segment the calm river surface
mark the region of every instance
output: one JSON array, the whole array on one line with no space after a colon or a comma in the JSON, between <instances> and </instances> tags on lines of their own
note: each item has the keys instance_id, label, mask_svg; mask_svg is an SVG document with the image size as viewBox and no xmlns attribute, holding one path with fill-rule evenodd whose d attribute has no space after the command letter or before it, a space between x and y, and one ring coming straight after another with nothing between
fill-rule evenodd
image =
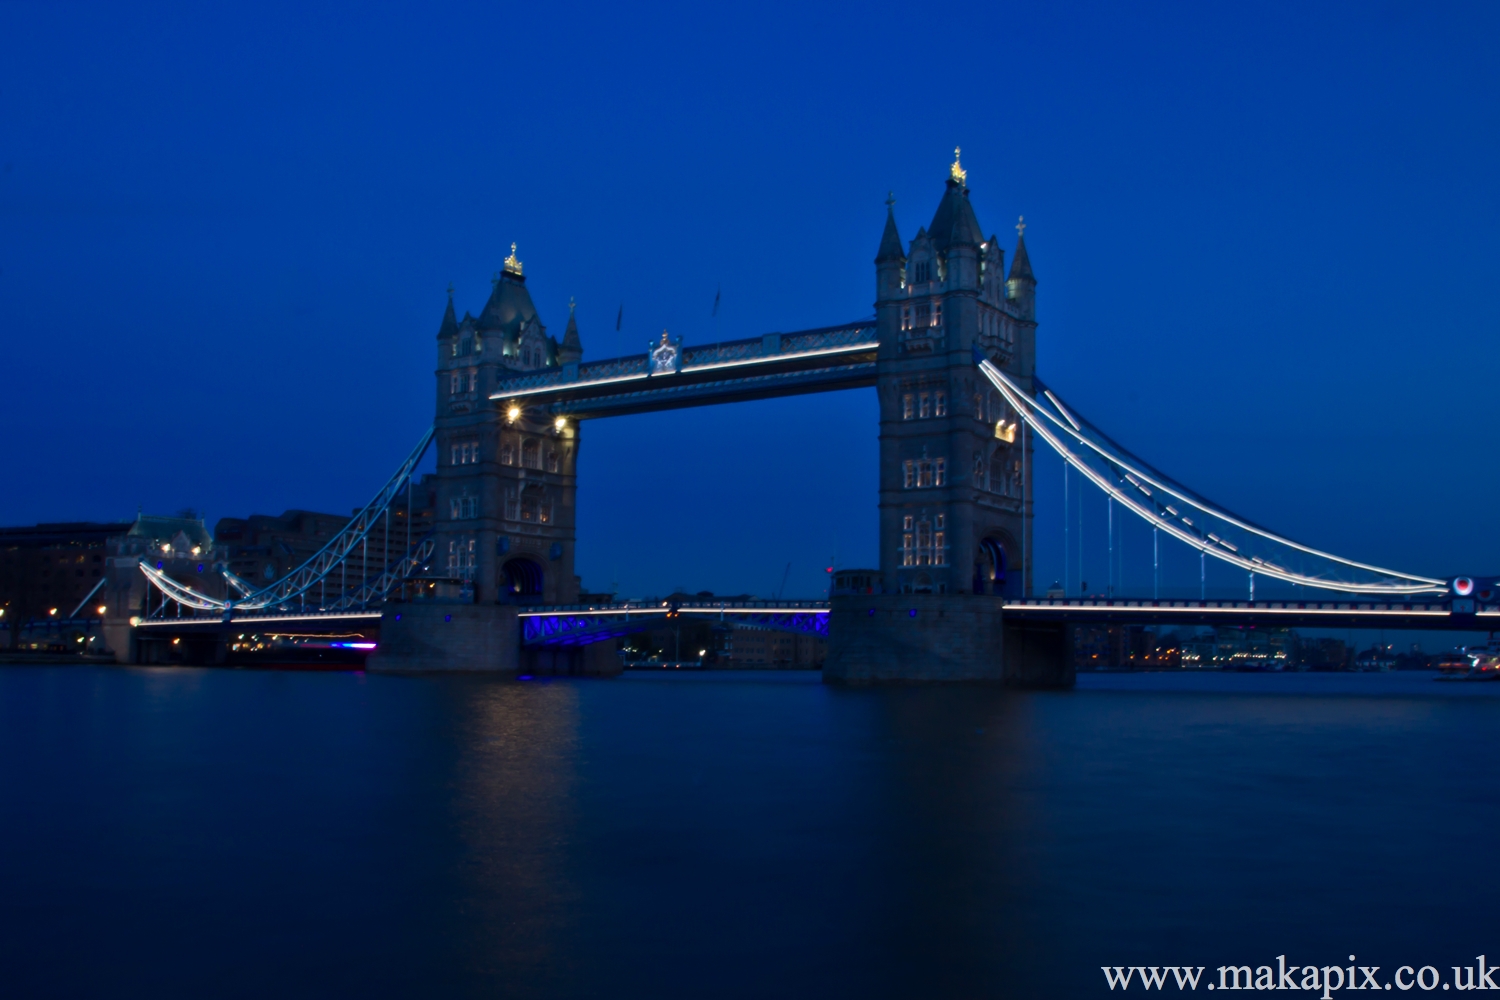
<instances>
[{"instance_id":1,"label":"calm river surface","mask_svg":"<svg viewBox=\"0 0 1500 1000\"><path fill-rule=\"evenodd\" d=\"M1349 964L1440 968L1499 957L1500 685L1435 683L1428 675L1091 675L1068 693L1016 693L981 688L834 690L810 673L632 674L616 680L527 682L261 671L0 667L0 994L9 997L1084 997L1108 995L1100 965L1206 965L1201 992L1222 964Z\"/></svg>"}]
</instances>

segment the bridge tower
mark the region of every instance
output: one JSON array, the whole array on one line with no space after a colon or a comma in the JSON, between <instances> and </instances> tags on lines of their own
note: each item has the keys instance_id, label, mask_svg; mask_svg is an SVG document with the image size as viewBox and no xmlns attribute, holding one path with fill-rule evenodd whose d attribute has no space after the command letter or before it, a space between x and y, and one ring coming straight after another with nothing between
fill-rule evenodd
<instances>
[{"instance_id":1,"label":"bridge tower","mask_svg":"<svg viewBox=\"0 0 1500 1000\"><path fill-rule=\"evenodd\" d=\"M501 380L552 375L580 361L583 351L572 310L562 343L546 332L527 288L522 266L513 244L480 315L456 317L451 292L437 335L434 442L437 449L435 554L426 575L432 589L419 600L389 607L382 620L381 645L368 669L398 671L453 670L606 673L619 671L615 659L568 650L542 659L519 650L518 609L523 604L567 604L576 600L580 584L574 572L576 472L579 443L578 421L553 417L545 408L496 403L489 398Z\"/></svg>"},{"instance_id":2,"label":"bridge tower","mask_svg":"<svg viewBox=\"0 0 1500 1000\"><path fill-rule=\"evenodd\" d=\"M517 406L500 406L488 399L498 381L530 372L547 373L582 356L576 321L571 312L563 344L547 333L526 287L523 266L512 247L481 314L456 320L451 295L439 330L436 381L437 511L438 537L432 575L441 579L440 597L480 603L567 603L577 599L578 581L574 574L576 470L579 429L576 421L556 420L544 411Z\"/></svg>"},{"instance_id":3,"label":"bridge tower","mask_svg":"<svg viewBox=\"0 0 1500 1000\"><path fill-rule=\"evenodd\" d=\"M1071 661L1061 632L1032 637L1004 626L1003 601L1031 594L1032 536L1031 441L1022 424L976 369L976 355L984 355L1031 392L1035 367L1035 283L1020 224L1015 256L1008 276L997 236L984 236L970 202L966 174L956 153L933 221L903 247L891 201L876 260L877 387L880 410L879 522L881 594L832 597L829 653L823 675L828 681L921 680L1004 680L1038 687L1071 684Z\"/></svg>"},{"instance_id":4,"label":"bridge tower","mask_svg":"<svg viewBox=\"0 0 1500 1000\"><path fill-rule=\"evenodd\" d=\"M929 227L919 230L905 251L890 209L876 261L880 427L880 553L884 591L893 594L983 594L1020 597L1031 593L1031 499L1029 438L996 392L975 370L976 350L1030 389L1035 365L1035 282L1022 235L1008 279L1004 279L1004 254L995 235L984 237L970 202L965 173L956 154L942 199Z\"/></svg>"}]
</instances>

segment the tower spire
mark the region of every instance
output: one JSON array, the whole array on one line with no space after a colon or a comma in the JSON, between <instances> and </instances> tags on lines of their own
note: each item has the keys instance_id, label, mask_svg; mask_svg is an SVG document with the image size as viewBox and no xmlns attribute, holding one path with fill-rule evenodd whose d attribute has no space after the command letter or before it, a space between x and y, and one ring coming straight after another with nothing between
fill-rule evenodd
<instances>
[{"instance_id":1,"label":"tower spire","mask_svg":"<svg viewBox=\"0 0 1500 1000\"><path fill-rule=\"evenodd\" d=\"M888 213L877 256L875 260L877 264L888 261L903 262L906 257L894 216L893 208L895 201L893 192L889 192L886 202Z\"/></svg>"},{"instance_id":2,"label":"tower spire","mask_svg":"<svg viewBox=\"0 0 1500 1000\"><path fill-rule=\"evenodd\" d=\"M447 291L447 299L446 306L437 337L441 340L450 339L457 336L458 329L453 300L454 287L450 282Z\"/></svg>"}]
</instances>

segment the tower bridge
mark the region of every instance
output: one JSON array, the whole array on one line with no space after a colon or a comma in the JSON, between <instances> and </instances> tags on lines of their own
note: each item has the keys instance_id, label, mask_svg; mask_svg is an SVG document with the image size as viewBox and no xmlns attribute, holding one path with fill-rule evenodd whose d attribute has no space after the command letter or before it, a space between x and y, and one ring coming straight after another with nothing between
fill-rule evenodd
<instances>
[{"instance_id":1,"label":"tower bridge","mask_svg":"<svg viewBox=\"0 0 1500 1000\"><path fill-rule=\"evenodd\" d=\"M306 565L263 589L231 577L227 596L214 599L144 562L140 568L162 597L137 623L141 635L188 629L235 631L256 620L381 614L372 669L610 673L619 668L608 639L682 613L828 636L827 680L1002 680L1019 685L1064 686L1073 681L1069 637L1079 623L1257 624L1475 629L1500 625L1496 579L1441 579L1383 569L1292 541L1218 506L1122 448L1037 378L1036 282L1020 222L1009 267L997 235L985 235L971 206L966 174L956 156L931 223L903 242L890 201L875 260L875 315L841 325L703 345L686 345L665 331L639 354L587 363L572 308L561 341L541 324L514 244L479 315L457 315L451 292L436 337L435 423L378 495ZM833 593L828 603L651 606L583 605L574 569L579 450L588 419L852 388L875 388L879 405L879 566L858 593ZM1104 494L1111 512L1149 523L1155 554L1166 543L1247 573L1247 601L1190 600L1042 598L1033 581L1033 458L1037 441L1062 458L1068 479ZM391 540L389 511L429 447L436 447L437 527L423 538ZM362 567L376 538L379 570L349 582L346 568L358 548Z\"/></svg>"}]
</instances>

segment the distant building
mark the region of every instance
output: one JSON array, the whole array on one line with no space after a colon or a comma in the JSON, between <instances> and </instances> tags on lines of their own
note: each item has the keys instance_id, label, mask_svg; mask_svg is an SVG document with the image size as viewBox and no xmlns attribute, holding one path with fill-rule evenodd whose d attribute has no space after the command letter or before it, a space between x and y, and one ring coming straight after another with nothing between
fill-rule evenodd
<instances>
[{"instance_id":1,"label":"distant building","mask_svg":"<svg viewBox=\"0 0 1500 1000\"><path fill-rule=\"evenodd\" d=\"M1328 638L1310 638L1300 640L1298 649L1301 669L1317 671L1341 671L1350 669L1351 663L1350 650L1343 640Z\"/></svg>"},{"instance_id":2,"label":"distant building","mask_svg":"<svg viewBox=\"0 0 1500 1000\"><path fill-rule=\"evenodd\" d=\"M0 529L0 622L6 626L8 645L56 646L64 638L68 649L111 650L123 656L128 645L128 618L162 606L159 594L150 606L147 582L136 566L145 559L174 578L210 596L222 596L224 584L215 567L223 558L201 520L188 512L176 517L140 515L132 522L73 522Z\"/></svg>"}]
</instances>

